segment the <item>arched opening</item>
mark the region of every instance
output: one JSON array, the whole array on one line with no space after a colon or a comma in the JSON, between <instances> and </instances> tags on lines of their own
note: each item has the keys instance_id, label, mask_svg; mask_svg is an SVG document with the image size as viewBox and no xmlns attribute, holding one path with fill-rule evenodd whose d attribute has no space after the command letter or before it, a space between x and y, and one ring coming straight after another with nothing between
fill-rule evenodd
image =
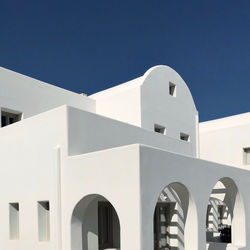
<instances>
[{"instance_id":1,"label":"arched opening","mask_svg":"<svg viewBox=\"0 0 250 250\"><path fill-rule=\"evenodd\" d=\"M194 203L186 187L179 183L173 183L167 186L160 194L155 208L154 217L154 250L168 250L172 249L181 250L185 249L188 250L198 250L197 217L196 208Z\"/></svg>"},{"instance_id":2,"label":"arched opening","mask_svg":"<svg viewBox=\"0 0 250 250\"><path fill-rule=\"evenodd\" d=\"M78 202L73 211L71 222L71 250L120 250L120 224L118 216L114 208L110 202L102 196L94 194L92 195L88 195Z\"/></svg>"},{"instance_id":3,"label":"arched opening","mask_svg":"<svg viewBox=\"0 0 250 250\"><path fill-rule=\"evenodd\" d=\"M210 195L208 204L207 208L206 223L206 240L209 245L209 249L213 249L214 245L221 243L221 246L225 245L225 250L227 244L231 244L235 245L244 246L245 244L245 212L243 202L237 187L235 183L232 179L228 178L221 178L215 185Z\"/></svg>"}]
</instances>

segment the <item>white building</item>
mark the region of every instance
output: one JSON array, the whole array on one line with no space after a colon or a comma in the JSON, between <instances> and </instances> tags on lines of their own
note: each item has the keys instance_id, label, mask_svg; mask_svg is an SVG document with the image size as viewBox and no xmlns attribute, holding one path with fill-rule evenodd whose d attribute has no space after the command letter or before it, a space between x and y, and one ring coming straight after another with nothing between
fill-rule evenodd
<instances>
[{"instance_id":1,"label":"white building","mask_svg":"<svg viewBox=\"0 0 250 250\"><path fill-rule=\"evenodd\" d=\"M2 68L0 68L0 105L1 109L0 150L1 159L0 174L0 250L101 250L105 249L138 250L197 250L250 249L250 150L250 113L202 123L199 126L198 115L191 93L182 78L172 69L166 66L157 66L150 69L141 77L88 97L82 94L77 94Z\"/></svg>"}]
</instances>

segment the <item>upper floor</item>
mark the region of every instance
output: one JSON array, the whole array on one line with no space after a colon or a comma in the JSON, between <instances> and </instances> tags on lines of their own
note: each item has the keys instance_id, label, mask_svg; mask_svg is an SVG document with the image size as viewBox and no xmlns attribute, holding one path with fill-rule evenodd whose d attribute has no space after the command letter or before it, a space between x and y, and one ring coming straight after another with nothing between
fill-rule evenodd
<instances>
[{"instance_id":1,"label":"upper floor","mask_svg":"<svg viewBox=\"0 0 250 250\"><path fill-rule=\"evenodd\" d=\"M70 106L86 112L84 113L79 112L78 116L74 117L68 117L73 123L71 127L80 134L87 134L93 137L100 132L102 137L108 134L112 135L115 130L122 133L125 138L129 135L136 138L138 133L145 133L144 137L151 136L163 141L169 141L164 149L196 157L198 156L198 114L191 94L186 84L179 74L169 67L165 66L157 66L150 69L142 76L133 80L87 97L86 95L74 93L3 68L0 68L0 97L1 119L1 128L16 122L39 114L63 105ZM88 144L92 144L92 151L100 149L99 143L89 140ZM153 143L153 146L162 148L162 143ZM82 123L82 128L76 125ZM76 135L75 140L81 136ZM105 140L112 140L106 137ZM97 125L97 123L102 124L102 126ZM139 141L133 141L134 144ZM115 127L111 124L116 124ZM105 117L113 119L106 119Z\"/></svg>"},{"instance_id":2,"label":"upper floor","mask_svg":"<svg viewBox=\"0 0 250 250\"><path fill-rule=\"evenodd\" d=\"M0 123L1 127L35 116L63 105L69 106L65 118L67 122L68 147L68 153L72 155L100 150L132 143L142 143L169 151L217 162L224 164L250 169L250 113L242 114L206 122L199 123L198 114L191 94L185 82L176 71L166 66L155 66L147 71L144 75L133 80L89 96L68 91L0 67L0 102L1 118ZM11 133L17 134L21 137L22 126L30 128L37 126L37 122L48 118L42 115L28 123L23 122L16 128L4 130L0 135ZM59 112L55 110L52 116L56 118Z\"/></svg>"}]
</instances>

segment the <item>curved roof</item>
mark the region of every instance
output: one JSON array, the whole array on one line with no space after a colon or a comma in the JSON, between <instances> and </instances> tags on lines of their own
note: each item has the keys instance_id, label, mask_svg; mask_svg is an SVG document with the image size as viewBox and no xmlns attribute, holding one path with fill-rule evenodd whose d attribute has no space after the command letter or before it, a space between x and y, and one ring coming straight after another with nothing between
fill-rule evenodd
<instances>
[{"instance_id":1,"label":"curved roof","mask_svg":"<svg viewBox=\"0 0 250 250\"><path fill-rule=\"evenodd\" d=\"M171 75L174 75L177 80L178 78L178 82L185 88L187 93L189 93L191 99L195 108L195 104L191 93L187 85L180 75L173 69L171 67L164 65L158 65L153 67L152 67L145 72L143 76L139 77L127 82L118 85L105 90L101 91L89 96L95 99L95 98L99 98L106 97L106 96L121 92L121 91L126 90L130 88L133 88L147 84L147 80L153 75L157 74L160 72L164 72Z\"/></svg>"}]
</instances>

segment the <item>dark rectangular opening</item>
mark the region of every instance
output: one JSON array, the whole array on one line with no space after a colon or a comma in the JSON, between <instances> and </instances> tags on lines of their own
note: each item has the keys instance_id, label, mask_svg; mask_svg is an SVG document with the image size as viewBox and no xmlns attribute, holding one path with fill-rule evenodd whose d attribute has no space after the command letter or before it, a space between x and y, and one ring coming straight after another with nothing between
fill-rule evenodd
<instances>
[{"instance_id":1,"label":"dark rectangular opening","mask_svg":"<svg viewBox=\"0 0 250 250\"><path fill-rule=\"evenodd\" d=\"M166 134L166 128L163 126L156 124L154 126L154 130L156 133L165 134Z\"/></svg>"},{"instance_id":2,"label":"dark rectangular opening","mask_svg":"<svg viewBox=\"0 0 250 250\"><path fill-rule=\"evenodd\" d=\"M189 135L184 133L180 133L180 139L184 141L190 141L190 136Z\"/></svg>"},{"instance_id":3,"label":"dark rectangular opening","mask_svg":"<svg viewBox=\"0 0 250 250\"><path fill-rule=\"evenodd\" d=\"M250 164L250 148L249 147L247 148L243 148L243 164L248 165Z\"/></svg>"},{"instance_id":4,"label":"dark rectangular opening","mask_svg":"<svg viewBox=\"0 0 250 250\"><path fill-rule=\"evenodd\" d=\"M3 110L2 108L1 113L1 127L4 127L12 124L21 120L21 118L22 114L18 112L12 111L14 112Z\"/></svg>"},{"instance_id":5,"label":"dark rectangular opening","mask_svg":"<svg viewBox=\"0 0 250 250\"><path fill-rule=\"evenodd\" d=\"M113 209L112 205L108 202L98 202L98 234L99 248L100 250L113 247Z\"/></svg>"},{"instance_id":6,"label":"dark rectangular opening","mask_svg":"<svg viewBox=\"0 0 250 250\"><path fill-rule=\"evenodd\" d=\"M176 97L176 85L171 82L169 82L169 94L172 96Z\"/></svg>"}]
</instances>

